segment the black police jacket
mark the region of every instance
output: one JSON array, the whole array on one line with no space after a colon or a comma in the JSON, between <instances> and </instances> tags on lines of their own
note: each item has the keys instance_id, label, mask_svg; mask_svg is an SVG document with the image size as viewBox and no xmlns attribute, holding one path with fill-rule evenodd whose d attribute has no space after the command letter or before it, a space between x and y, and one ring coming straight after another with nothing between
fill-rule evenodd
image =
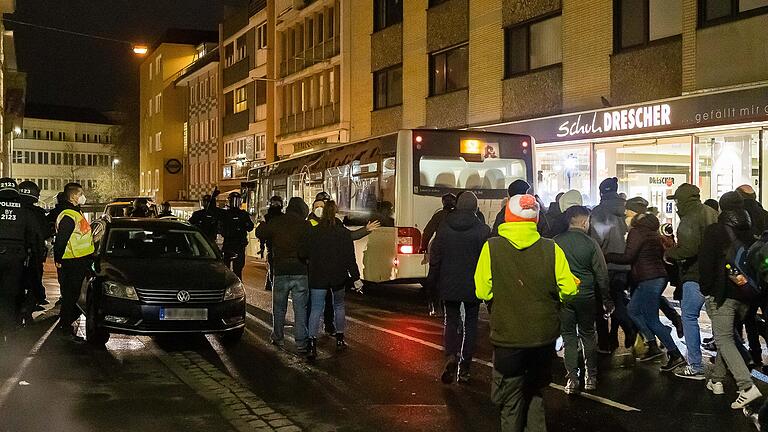
<instances>
[{"instance_id":1,"label":"black police jacket","mask_svg":"<svg viewBox=\"0 0 768 432\"><path fill-rule=\"evenodd\" d=\"M35 217L18 200L4 199L0 199L0 244L17 244L28 248L35 237L35 227L34 223Z\"/></svg>"},{"instance_id":2,"label":"black police jacket","mask_svg":"<svg viewBox=\"0 0 768 432\"><path fill-rule=\"evenodd\" d=\"M248 244L247 234L254 229L254 224L249 214L243 209L232 209L221 210L219 218L221 223L221 233L224 239L223 247L241 247Z\"/></svg>"}]
</instances>

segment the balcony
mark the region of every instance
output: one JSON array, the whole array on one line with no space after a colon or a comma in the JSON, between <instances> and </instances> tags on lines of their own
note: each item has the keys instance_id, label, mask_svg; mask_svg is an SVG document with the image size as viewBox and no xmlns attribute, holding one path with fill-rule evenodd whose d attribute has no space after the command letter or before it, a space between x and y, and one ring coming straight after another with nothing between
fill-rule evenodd
<instances>
[{"instance_id":1,"label":"balcony","mask_svg":"<svg viewBox=\"0 0 768 432\"><path fill-rule=\"evenodd\" d=\"M228 67L225 67L223 73L223 85L225 88L230 86L236 83L249 77L249 58L247 55L246 57Z\"/></svg>"},{"instance_id":2,"label":"balcony","mask_svg":"<svg viewBox=\"0 0 768 432\"><path fill-rule=\"evenodd\" d=\"M340 122L340 107L336 104L331 104L314 110L310 110L286 117L281 118L280 123L280 131L282 135L313 129L328 125L335 124Z\"/></svg>"},{"instance_id":3,"label":"balcony","mask_svg":"<svg viewBox=\"0 0 768 432\"><path fill-rule=\"evenodd\" d=\"M318 63L331 59L340 53L340 42L338 37L334 37L307 49L301 52L296 53L293 58L282 61L280 65L280 77L283 78L303 70Z\"/></svg>"}]
</instances>

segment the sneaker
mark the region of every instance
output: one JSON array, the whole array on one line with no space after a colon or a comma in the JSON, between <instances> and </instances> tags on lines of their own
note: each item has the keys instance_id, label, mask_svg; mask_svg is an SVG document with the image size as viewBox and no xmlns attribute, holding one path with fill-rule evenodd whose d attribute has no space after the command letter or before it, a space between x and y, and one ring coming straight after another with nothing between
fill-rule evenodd
<instances>
[{"instance_id":1,"label":"sneaker","mask_svg":"<svg viewBox=\"0 0 768 432\"><path fill-rule=\"evenodd\" d=\"M741 390L737 399L731 405L731 409L741 409L745 407L750 403L763 395L761 393L754 384L752 387L747 390Z\"/></svg>"},{"instance_id":2,"label":"sneaker","mask_svg":"<svg viewBox=\"0 0 768 432\"><path fill-rule=\"evenodd\" d=\"M593 391L597 390L597 378L593 376L588 375L585 380L585 383L584 387L586 391Z\"/></svg>"},{"instance_id":3,"label":"sneaker","mask_svg":"<svg viewBox=\"0 0 768 432\"><path fill-rule=\"evenodd\" d=\"M658 346L655 342L647 343L647 350L637 360L641 362L645 362L653 360L660 357L664 354L658 347Z\"/></svg>"},{"instance_id":4,"label":"sneaker","mask_svg":"<svg viewBox=\"0 0 768 432\"><path fill-rule=\"evenodd\" d=\"M707 381L706 388L716 395L722 395L724 394L724 390L722 382L715 382L711 379Z\"/></svg>"},{"instance_id":5,"label":"sneaker","mask_svg":"<svg viewBox=\"0 0 768 432\"><path fill-rule=\"evenodd\" d=\"M568 378L567 381L565 388L565 393L569 395L578 393L579 389L579 382L577 378Z\"/></svg>"},{"instance_id":6,"label":"sneaker","mask_svg":"<svg viewBox=\"0 0 768 432\"><path fill-rule=\"evenodd\" d=\"M675 376L688 379L695 380L703 380L707 378L702 371L698 371L694 369L690 366L686 366L677 372L675 372Z\"/></svg>"},{"instance_id":7,"label":"sneaker","mask_svg":"<svg viewBox=\"0 0 768 432\"><path fill-rule=\"evenodd\" d=\"M456 376L458 367L458 363L455 358L450 358L446 363L443 373L441 375L441 381L445 384L450 384L456 380Z\"/></svg>"}]
</instances>

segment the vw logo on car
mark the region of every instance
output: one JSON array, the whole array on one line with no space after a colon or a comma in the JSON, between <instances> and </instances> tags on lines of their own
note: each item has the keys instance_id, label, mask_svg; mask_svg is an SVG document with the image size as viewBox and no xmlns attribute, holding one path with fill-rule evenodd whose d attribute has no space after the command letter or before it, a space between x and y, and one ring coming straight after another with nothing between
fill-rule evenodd
<instances>
[{"instance_id":1,"label":"vw logo on car","mask_svg":"<svg viewBox=\"0 0 768 432\"><path fill-rule=\"evenodd\" d=\"M177 292L177 298L179 302L184 303L185 303L189 301L191 297L189 292L185 290L184 290Z\"/></svg>"}]
</instances>

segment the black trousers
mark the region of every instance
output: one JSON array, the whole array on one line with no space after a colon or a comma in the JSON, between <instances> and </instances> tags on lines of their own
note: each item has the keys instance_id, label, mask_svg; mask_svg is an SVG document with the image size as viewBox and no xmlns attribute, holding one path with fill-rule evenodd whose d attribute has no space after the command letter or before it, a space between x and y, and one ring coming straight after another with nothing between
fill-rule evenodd
<instances>
[{"instance_id":1,"label":"black trousers","mask_svg":"<svg viewBox=\"0 0 768 432\"><path fill-rule=\"evenodd\" d=\"M22 296L22 279L24 268L24 262L26 255L24 248L20 245L4 245L0 244L0 335L9 333L15 326L18 313L19 304L19 300Z\"/></svg>"},{"instance_id":2,"label":"black trousers","mask_svg":"<svg viewBox=\"0 0 768 432\"><path fill-rule=\"evenodd\" d=\"M237 254L237 257L229 262L229 266L238 278L242 279L242 275L243 269L245 265L245 245L228 245L224 244L222 248L223 252L231 252Z\"/></svg>"},{"instance_id":3,"label":"black trousers","mask_svg":"<svg viewBox=\"0 0 768 432\"><path fill-rule=\"evenodd\" d=\"M478 320L480 303L472 302L444 301L444 308L445 313L444 322L444 352L447 357L455 357L461 364L463 368L469 368L476 349L476 344L478 329ZM461 306L463 302L465 314L463 320L461 314Z\"/></svg>"},{"instance_id":4,"label":"black trousers","mask_svg":"<svg viewBox=\"0 0 768 432\"><path fill-rule=\"evenodd\" d=\"M47 298L46 297L45 287L43 284L44 260L38 258L34 259L30 259L28 264L24 270L23 283L26 294L26 305L35 305L40 303Z\"/></svg>"},{"instance_id":5,"label":"black trousers","mask_svg":"<svg viewBox=\"0 0 768 432\"><path fill-rule=\"evenodd\" d=\"M612 315L612 323L609 329L608 323L603 314L602 304L598 304L596 318L596 329L598 337L598 345L601 349L608 350L617 348L619 346L618 337L618 330L621 326L626 338L631 338L632 340L628 342L633 344L636 331L634 324L629 316L627 309L627 305L628 301L626 293L628 285L628 272L622 271L613 271L609 270L610 288L610 295L615 305L615 309ZM600 296L596 296L598 302L601 302Z\"/></svg>"},{"instance_id":6,"label":"black trousers","mask_svg":"<svg viewBox=\"0 0 768 432\"><path fill-rule=\"evenodd\" d=\"M81 293L82 286L91 267L92 261L92 257L84 257L73 259L63 259L60 268L58 268L58 276L61 292L61 308L59 325L60 329L67 331L71 330L72 324L79 318L80 314L77 304L78 299Z\"/></svg>"}]
</instances>

